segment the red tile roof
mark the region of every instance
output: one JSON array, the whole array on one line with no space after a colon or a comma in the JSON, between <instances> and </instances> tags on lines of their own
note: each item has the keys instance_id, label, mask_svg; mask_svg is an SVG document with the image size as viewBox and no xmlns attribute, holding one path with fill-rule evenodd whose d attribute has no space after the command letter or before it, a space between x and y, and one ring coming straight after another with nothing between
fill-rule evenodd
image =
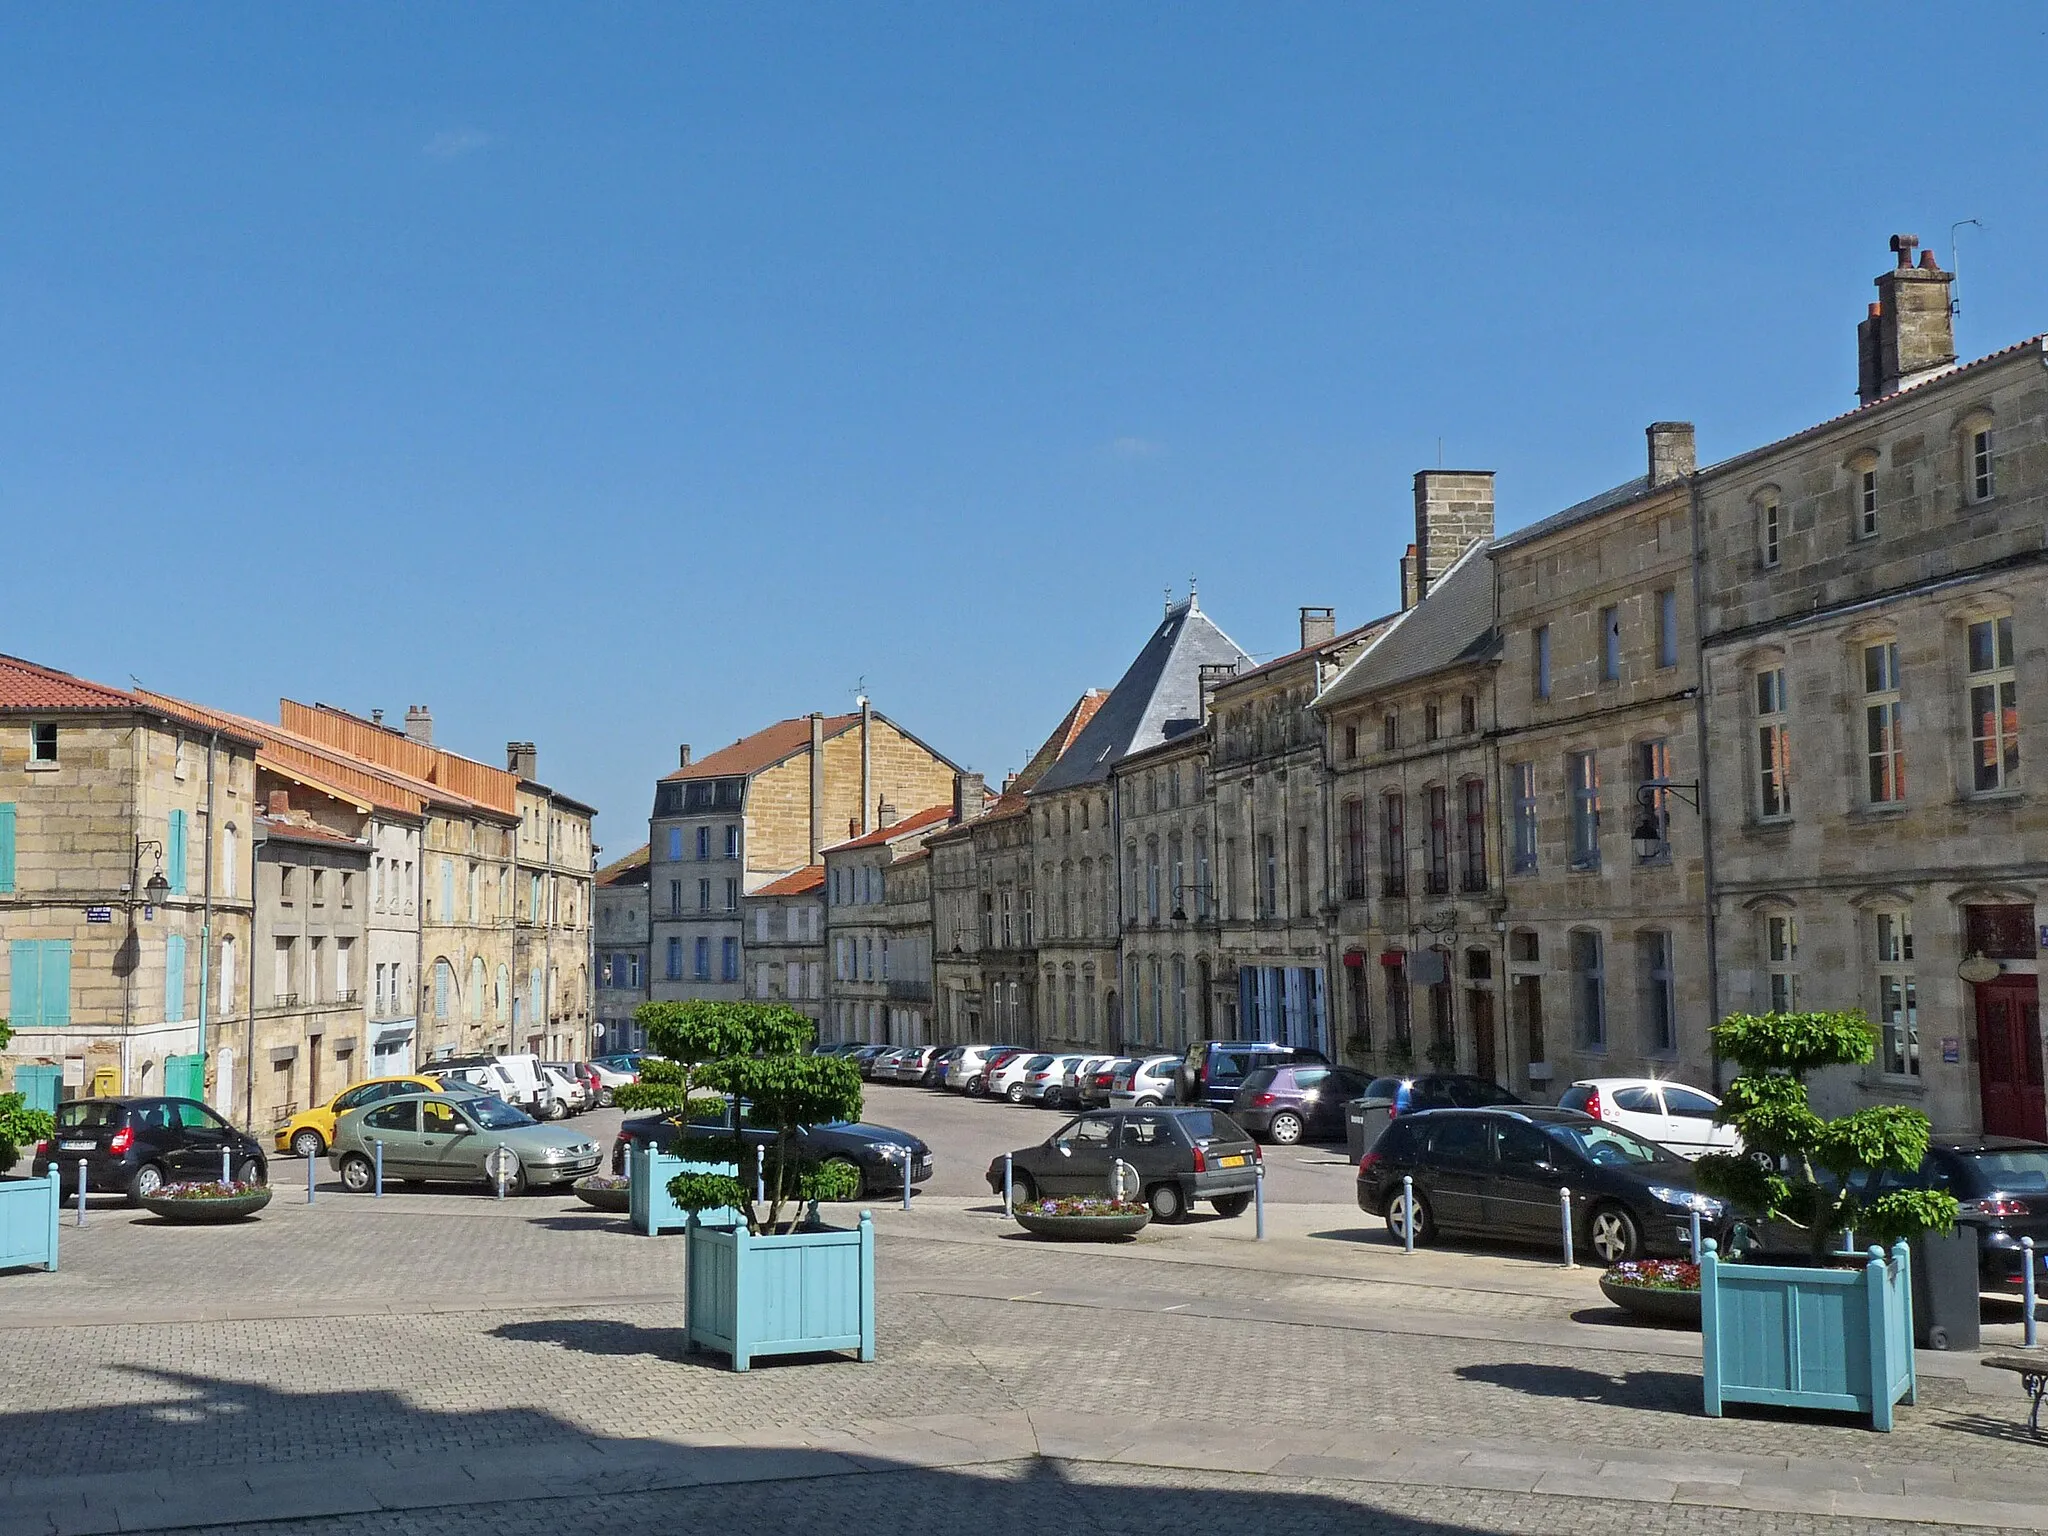
<instances>
[{"instance_id":1,"label":"red tile roof","mask_svg":"<svg viewBox=\"0 0 2048 1536\"><path fill-rule=\"evenodd\" d=\"M156 696L108 687L16 657L0 655L0 710L139 712L194 729L210 729L220 724L173 701ZM223 734L247 746L258 745L254 737L241 729L223 726Z\"/></svg>"},{"instance_id":2,"label":"red tile roof","mask_svg":"<svg viewBox=\"0 0 2048 1536\"><path fill-rule=\"evenodd\" d=\"M825 878L825 867L821 864L813 864L784 875L748 894L757 897L776 897L801 895L822 888Z\"/></svg>"},{"instance_id":3,"label":"red tile roof","mask_svg":"<svg viewBox=\"0 0 2048 1536\"><path fill-rule=\"evenodd\" d=\"M947 803L920 810L889 825L834 845L827 851L844 851L866 847L881 846L917 831L951 821L953 806Z\"/></svg>"},{"instance_id":4,"label":"red tile roof","mask_svg":"<svg viewBox=\"0 0 2048 1536\"><path fill-rule=\"evenodd\" d=\"M602 886L646 884L649 877L650 845L643 845L634 851L596 871L592 883Z\"/></svg>"},{"instance_id":5,"label":"red tile roof","mask_svg":"<svg viewBox=\"0 0 2048 1536\"><path fill-rule=\"evenodd\" d=\"M1089 690L1080 697L981 819L1012 817L1024 813L1027 793L1061 757L1078 737L1110 695L1108 690Z\"/></svg>"},{"instance_id":6,"label":"red tile roof","mask_svg":"<svg viewBox=\"0 0 2048 1536\"><path fill-rule=\"evenodd\" d=\"M336 845L353 848L367 848L367 842L338 833L326 828L293 821L282 820L265 815L257 819L267 838L306 843Z\"/></svg>"},{"instance_id":7,"label":"red tile roof","mask_svg":"<svg viewBox=\"0 0 2048 1536\"><path fill-rule=\"evenodd\" d=\"M665 782L755 774L809 745L812 721L806 716L782 720L663 777ZM823 718L823 736L829 740L860 722L858 713Z\"/></svg>"}]
</instances>

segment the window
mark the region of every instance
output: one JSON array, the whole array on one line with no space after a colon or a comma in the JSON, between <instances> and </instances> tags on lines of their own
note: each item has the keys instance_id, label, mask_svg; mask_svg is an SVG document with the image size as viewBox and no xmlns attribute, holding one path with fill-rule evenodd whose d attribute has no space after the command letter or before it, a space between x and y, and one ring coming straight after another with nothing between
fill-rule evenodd
<instances>
[{"instance_id":1,"label":"window","mask_svg":"<svg viewBox=\"0 0 2048 1536\"><path fill-rule=\"evenodd\" d=\"M861 980L869 981L875 980L875 942L873 936L867 936L862 946L864 962Z\"/></svg>"},{"instance_id":2,"label":"window","mask_svg":"<svg viewBox=\"0 0 2048 1536\"><path fill-rule=\"evenodd\" d=\"M1980 502L1991 499L1995 493L1993 433L1989 426L1972 431L1969 438L1970 471L1972 500Z\"/></svg>"},{"instance_id":3,"label":"window","mask_svg":"<svg viewBox=\"0 0 2048 1536\"><path fill-rule=\"evenodd\" d=\"M435 962L432 1000L434 1017L439 1021L444 1021L449 1017L453 985L453 971L448 961L442 959Z\"/></svg>"},{"instance_id":4,"label":"window","mask_svg":"<svg viewBox=\"0 0 2048 1536\"><path fill-rule=\"evenodd\" d=\"M700 937L695 940L693 957L694 961L694 974L696 979L705 980L710 979L710 941L708 937Z\"/></svg>"},{"instance_id":5,"label":"window","mask_svg":"<svg viewBox=\"0 0 2048 1536\"><path fill-rule=\"evenodd\" d=\"M1533 763L1521 762L1508 765L1510 789L1513 805L1513 872L1517 874L1534 873L1538 867L1538 841L1537 808Z\"/></svg>"},{"instance_id":6,"label":"window","mask_svg":"<svg viewBox=\"0 0 2048 1536\"><path fill-rule=\"evenodd\" d=\"M724 829L725 859L734 860L740 858L740 827L736 824L727 824Z\"/></svg>"},{"instance_id":7,"label":"window","mask_svg":"<svg viewBox=\"0 0 2048 1536\"><path fill-rule=\"evenodd\" d=\"M1295 883L1300 917L1310 917L1314 916L1314 894L1310 871L1310 834L1307 825L1297 827L1296 840Z\"/></svg>"},{"instance_id":8,"label":"window","mask_svg":"<svg viewBox=\"0 0 2048 1536\"><path fill-rule=\"evenodd\" d=\"M1651 931L1638 936L1643 992L1644 1046L1647 1051L1657 1054L1674 1053L1677 1049L1677 1029L1671 934L1661 931Z\"/></svg>"},{"instance_id":9,"label":"window","mask_svg":"<svg viewBox=\"0 0 2048 1536\"><path fill-rule=\"evenodd\" d=\"M1398 1053L1406 1054L1412 1051L1412 1023L1404 954L1391 950L1382 956L1388 1018L1392 1044Z\"/></svg>"},{"instance_id":10,"label":"window","mask_svg":"<svg viewBox=\"0 0 2048 1536\"><path fill-rule=\"evenodd\" d=\"M721 964L720 979L727 983L739 981L741 972L740 943L739 938L727 936L721 940Z\"/></svg>"},{"instance_id":11,"label":"window","mask_svg":"<svg viewBox=\"0 0 2048 1536\"><path fill-rule=\"evenodd\" d=\"M1269 919L1277 915L1277 879L1278 869L1275 839L1272 834L1261 834L1259 838L1260 901L1257 916Z\"/></svg>"},{"instance_id":12,"label":"window","mask_svg":"<svg viewBox=\"0 0 2048 1536\"><path fill-rule=\"evenodd\" d=\"M1462 888L1469 893L1484 892L1489 888L1485 830L1486 808L1485 783L1478 779L1467 779L1462 786L1463 812L1463 855Z\"/></svg>"},{"instance_id":13,"label":"window","mask_svg":"<svg viewBox=\"0 0 2048 1536\"><path fill-rule=\"evenodd\" d=\"M1548 700L1551 696L1551 634L1549 625L1537 626L1533 634L1533 696L1539 700Z\"/></svg>"},{"instance_id":14,"label":"window","mask_svg":"<svg viewBox=\"0 0 2048 1536\"><path fill-rule=\"evenodd\" d=\"M1656 594L1658 620L1657 643L1657 664L1659 668L1672 668L1678 664L1678 610L1676 589L1667 588L1659 590Z\"/></svg>"},{"instance_id":15,"label":"window","mask_svg":"<svg viewBox=\"0 0 2048 1536\"><path fill-rule=\"evenodd\" d=\"M1657 846L1648 853L1637 851L1636 860L1639 864L1666 863L1670 858L1669 833L1670 822L1668 782L1670 777L1670 759L1668 741L1657 738L1636 743L1635 749L1635 768L1640 804L1642 791L1648 790L1648 817L1658 829L1659 839Z\"/></svg>"},{"instance_id":16,"label":"window","mask_svg":"<svg viewBox=\"0 0 2048 1536\"><path fill-rule=\"evenodd\" d=\"M681 828L672 826L668 830L668 858L673 861L680 861L683 856L683 832Z\"/></svg>"},{"instance_id":17,"label":"window","mask_svg":"<svg viewBox=\"0 0 2048 1536\"><path fill-rule=\"evenodd\" d=\"M1460 697L1460 732L1467 735L1475 734L1478 730L1477 700L1475 695L1467 694Z\"/></svg>"},{"instance_id":18,"label":"window","mask_svg":"<svg viewBox=\"0 0 2048 1536\"><path fill-rule=\"evenodd\" d=\"M1196 916L1205 919L1210 915L1211 886L1210 881L1209 847L1206 833L1197 830L1194 839ZM1086 883L1086 861L1084 861L1084 888Z\"/></svg>"},{"instance_id":19,"label":"window","mask_svg":"<svg viewBox=\"0 0 2048 1536\"><path fill-rule=\"evenodd\" d=\"M2012 618L2008 615L1972 623L1968 628L1969 704L1972 734L1973 788L1978 792L2006 789L2015 784L2019 763L2019 732L2013 652Z\"/></svg>"},{"instance_id":20,"label":"window","mask_svg":"<svg viewBox=\"0 0 2048 1536\"><path fill-rule=\"evenodd\" d=\"M711 893L711 881L707 878L700 878L698 885L698 911L710 911L712 906Z\"/></svg>"},{"instance_id":21,"label":"window","mask_svg":"<svg viewBox=\"0 0 2048 1536\"><path fill-rule=\"evenodd\" d=\"M1606 1046L1606 1027L1602 946L1600 934L1578 929L1570 935L1570 953L1575 1019L1582 1047L1589 1050L1604 1050Z\"/></svg>"},{"instance_id":22,"label":"window","mask_svg":"<svg viewBox=\"0 0 2048 1536\"><path fill-rule=\"evenodd\" d=\"M340 886L340 906L344 909L351 909L354 905L353 880L352 871L342 871L339 876ZM471 906L475 906L474 890L475 884L475 871L472 870L471 881L472 887Z\"/></svg>"},{"instance_id":23,"label":"window","mask_svg":"<svg viewBox=\"0 0 2048 1536\"><path fill-rule=\"evenodd\" d=\"M672 915L680 915L683 909L683 884L681 880L670 880L669 885L669 907Z\"/></svg>"},{"instance_id":24,"label":"window","mask_svg":"<svg viewBox=\"0 0 2048 1536\"><path fill-rule=\"evenodd\" d=\"M1426 703L1424 709L1424 737L1427 742L1437 741L1441 734L1440 706L1433 700Z\"/></svg>"},{"instance_id":25,"label":"window","mask_svg":"<svg viewBox=\"0 0 2048 1536\"><path fill-rule=\"evenodd\" d=\"M1600 609L1601 653L1600 676L1602 682L1617 682L1620 676L1621 658L1621 636L1618 607L1609 606Z\"/></svg>"},{"instance_id":26,"label":"window","mask_svg":"<svg viewBox=\"0 0 2048 1536\"><path fill-rule=\"evenodd\" d=\"M1779 566L1781 555L1781 513L1777 501L1773 498L1762 502L1759 509L1759 529L1762 563L1766 568Z\"/></svg>"},{"instance_id":27,"label":"window","mask_svg":"<svg viewBox=\"0 0 2048 1536\"><path fill-rule=\"evenodd\" d=\"M1160 850L1156 839L1149 839L1146 845L1144 908L1145 916L1150 923L1157 924L1160 918L1161 890Z\"/></svg>"},{"instance_id":28,"label":"window","mask_svg":"<svg viewBox=\"0 0 2048 1536\"><path fill-rule=\"evenodd\" d=\"M1366 856L1365 816L1362 798L1352 797L1343 801L1345 900L1359 900L1365 898Z\"/></svg>"},{"instance_id":29,"label":"window","mask_svg":"<svg viewBox=\"0 0 2048 1536\"><path fill-rule=\"evenodd\" d=\"M1571 797L1571 832L1570 867L1575 870L1598 870L1600 863L1600 803L1597 761L1593 752L1576 752L1566 755L1566 777Z\"/></svg>"},{"instance_id":30,"label":"window","mask_svg":"<svg viewBox=\"0 0 2048 1536\"><path fill-rule=\"evenodd\" d=\"M353 941L346 938L336 940L334 982L336 1000L349 1002L354 997L353 974ZM480 1017L482 980L481 975L482 962L478 959L475 963L477 973L472 983L475 994L471 1000L472 1016Z\"/></svg>"},{"instance_id":31,"label":"window","mask_svg":"<svg viewBox=\"0 0 2048 1536\"><path fill-rule=\"evenodd\" d=\"M181 809L169 811L165 858L166 873L171 895L185 895L188 888L188 819L186 811Z\"/></svg>"},{"instance_id":32,"label":"window","mask_svg":"<svg viewBox=\"0 0 2048 1536\"><path fill-rule=\"evenodd\" d=\"M1382 750L1387 753L1397 750L1399 743L1399 717L1397 711L1388 711L1382 718Z\"/></svg>"},{"instance_id":33,"label":"window","mask_svg":"<svg viewBox=\"0 0 2048 1536\"><path fill-rule=\"evenodd\" d=\"M729 877L725 882L725 911L730 912L738 912L740 903L740 880Z\"/></svg>"},{"instance_id":34,"label":"window","mask_svg":"<svg viewBox=\"0 0 2048 1536\"><path fill-rule=\"evenodd\" d=\"M1383 795L1381 840L1382 890L1385 897L1405 896L1405 864L1402 796L1396 790Z\"/></svg>"},{"instance_id":35,"label":"window","mask_svg":"<svg viewBox=\"0 0 2048 1536\"><path fill-rule=\"evenodd\" d=\"M1757 731L1758 816L1762 819L1781 819L1791 816L1788 777L1789 736L1785 678L1782 666L1759 670L1755 676Z\"/></svg>"},{"instance_id":36,"label":"window","mask_svg":"<svg viewBox=\"0 0 2048 1536\"><path fill-rule=\"evenodd\" d=\"M1358 727L1354 724L1344 726L1344 758L1349 759L1355 759L1358 755Z\"/></svg>"},{"instance_id":37,"label":"window","mask_svg":"<svg viewBox=\"0 0 2048 1536\"><path fill-rule=\"evenodd\" d=\"M1883 1072L1895 1076L1920 1077L1920 1061L1917 1028L1917 991L1913 965L1913 939L1909 914L1902 910L1885 910L1874 914L1875 955L1877 967L1878 1016L1882 1039L1880 1055Z\"/></svg>"},{"instance_id":38,"label":"window","mask_svg":"<svg viewBox=\"0 0 2048 1536\"><path fill-rule=\"evenodd\" d=\"M1181 805L1182 787L1179 765L1169 766L1167 777L1167 803L1170 808L1177 808Z\"/></svg>"},{"instance_id":39,"label":"window","mask_svg":"<svg viewBox=\"0 0 2048 1536\"><path fill-rule=\"evenodd\" d=\"M1186 912L1187 881L1184 863L1184 843L1180 833L1176 831L1169 835L1167 871L1170 881L1171 910L1178 916Z\"/></svg>"},{"instance_id":40,"label":"window","mask_svg":"<svg viewBox=\"0 0 2048 1536\"><path fill-rule=\"evenodd\" d=\"M1426 893L1433 895L1447 894L1449 888L1449 833L1446 789L1441 786L1430 786L1426 792L1428 827Z\"/></svg>"},{"instance_id":41,"label":"window","mask_svg":"<svg viewBox=\"0 0 2048 1536\"><path fill-rule=\"evenodd\" d=\"M701 825L696 828L696 858L700 861L708 860L711 856L710 851L710 829L708 825Z\"/></svg>"},{"instance_id":42,"label":"window","mask_svg":"<svg viewBox=\"0 0 2048 1536\"><path fill-rule=\"evenodd\" d=\"M1766 984L1769 1012L1789 1013L1798 1011L1799 990L1798 977L1798 929L1796 916L1788 913L1772 913L1765 917L1765 944Z\"/></svg>"},{"instance_id":43,"label":"window","mask_svg":"<svg viewBox=\"0 0 2048 1536\"><path fill-rule=\"evenodd\" d=\"M1858 475L1857 483L1858 513L1857 528L1858 536L1866 538L1874 536L1878 530L1877 470L1873 466L1863 468Z\"/></svg>"},{"instance_id":44,"label":"window","mask_svg":"<svg viewBox=\"0 0 2048 1536\"><path fill-rule=\"evenodd\" d=\"M1863 652L1868 796L1872 805L1903 801L1906 789L1897 642L1886 641L1866 646Z\"/></svg>"},{"instance_id":45,"label":"window","mask_svg":"<svg viewBox=\"0 0 2048 1536\"><path fill-rule=\"evenodd\" d=\"M1187 980L1185 958L1176 954L1172 960L1171 970L1172 984L1172 1020L1175 1033L1175 1043L1185 1043L1188 1032Z\"/></svg>"}]
</instances>

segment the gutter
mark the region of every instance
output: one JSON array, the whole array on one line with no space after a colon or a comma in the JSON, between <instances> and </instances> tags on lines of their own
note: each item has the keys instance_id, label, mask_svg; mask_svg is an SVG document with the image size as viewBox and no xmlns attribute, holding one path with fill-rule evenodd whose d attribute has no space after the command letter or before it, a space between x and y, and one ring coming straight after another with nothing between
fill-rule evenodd
<instances>
[{"instance_id":1,"label":"gutter","mask_svg":"<svg viewBox=\"0 0 2048 1536\"><path fill-rule=\"evenodd\" d=\"M1705 611L1704 578L1704 522L1702 478L1697 472L1691 476L1689 500L1693 535L1693 581L1695 610L1697 679L1693 689L1696 721L1698 793L1698 824L1702 848L1709 1017L1709 1028L1722 1017L1718 930L1718 891L1715 870L1708 718L1707 713L1706 646L1701 624ZM1717 1095L1721 1090L1721 1061L1710 1032L1710 1073Z\"/></svg>"}]
</instances>

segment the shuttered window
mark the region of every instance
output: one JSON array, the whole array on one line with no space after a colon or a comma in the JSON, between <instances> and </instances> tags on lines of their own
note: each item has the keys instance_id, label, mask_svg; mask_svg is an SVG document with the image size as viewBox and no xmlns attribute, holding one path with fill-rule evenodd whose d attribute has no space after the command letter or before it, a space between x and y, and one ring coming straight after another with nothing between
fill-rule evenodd
<instances>
[{"instance_id":1,"label":"shuttered window","mask_svg":"<svg viewBox=\"0 0 2048 1536\"><path fill-rule=\"evenodd\" d=\"M15 940L10 945L10 1000L9 1021L15 1027L61 1027L69 1024L71 946L68 940Z\"/></svg>"},{"instance_id":2,"label":"shuttered window","mask_svg":"<svg viewBox=\"0 0 2048 1536\"><path fill-rule=\"evenodd\" d=\"M187 813L183 810L172 810L169 814L169 822L166 853L166 873L170 894L181 896L187 894Z\"/></svg>"},{"instance_id":3,"label":"shuttered window","mask_svg":"<svg viewBox=\"0 0 2048 1536\"><path fill-rule=\"evenodd\" d=\"M15 838L16 806L11 804L0 804L0 892L12 892L15 887Z\"/></svg>"},{"instance_id":4,"label":"shuttered window","mask_svg":"<svg viewBox=\"0 0 2048 1536\"><path fill-rule=\"evenodd\" d=\"M186 985L185 975L186 953L186 941L183 935L168 935L165 941L165 979L164 1016L165 1022L182 1022L186 1017L185 1007Z\"/></svg>"}]
</instances>

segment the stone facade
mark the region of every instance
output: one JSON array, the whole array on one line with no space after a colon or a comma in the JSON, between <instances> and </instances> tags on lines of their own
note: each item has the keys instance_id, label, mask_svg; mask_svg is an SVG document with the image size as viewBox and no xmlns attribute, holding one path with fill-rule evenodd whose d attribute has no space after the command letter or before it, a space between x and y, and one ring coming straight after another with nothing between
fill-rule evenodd
<instances>
[{"instance_id":1,"label":"stone facade","mask_svg":"<svg viewBox=\"0 0 2048 1536\"><path fill-rule=\"evenodd\" d=\"M899 819L889 810L879 830L825 849L824 870L826 979L823 1029L828 1041L910 1045L932 1044L934 919L930 862L924 842L954 823L954 800Z\"/></svg>"},{"instance_id":2,"label":"stone facade","mask_svg":"<svg viewBox=\"0 0 2048 1536\"><path fill-rule=\"evenodd\" d=\"M1210 735L1206 728L1191 731L1145 751L1131 754L1118 764L1111 782L1122 846L1121 950L1124 1036L1120 1048L1135 1052L1183 1053L1191 1041L1233 1034L1220 992L1231 990L1218 980L1219 920L1216 867L1212 851L1217 814L1209 776ZM1061 1022L1072 1008L1079 982L1071 966L1056 974L1047 966L1046 985L1062 1003ZM1095 1043L1077 1031L1065 1030L1061 1037Z\"/></svg>"},{"instance_id":3,"label":"stone facade","mask_svg":"<svg viewBox=\"0 0 2048 1536\"><path fill-rule=\"evenodd\" d=\"M750 998L788 1003L822 1025L826 1008L825 865L812 864L741 898L747 936ZM820 1039L828 1038L821 1026Z\"/></svg>"},{"instance_id":4,"label":"stone facade","mask_svg":"<svg viewBox=\"0 0 2048 1536\"><path fill-rule=\"evenodd\" d=\"M645 1048L644 1030L635 1022L635 1011L648 1000L648 850L645 846L597 871L593 878L593 969L599 1054Z\"/></svg>"}]
</instances>

